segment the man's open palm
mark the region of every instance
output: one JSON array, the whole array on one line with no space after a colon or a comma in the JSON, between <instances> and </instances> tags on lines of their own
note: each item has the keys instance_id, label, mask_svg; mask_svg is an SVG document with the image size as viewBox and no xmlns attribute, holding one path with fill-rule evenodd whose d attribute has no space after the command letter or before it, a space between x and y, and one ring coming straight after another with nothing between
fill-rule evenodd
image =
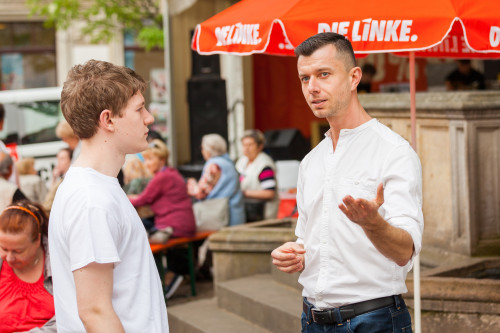
<instances>
[{"instance_id":1,"label":"man's open palm","mask_svg":"<svg viewBox=\"0 0 500 333\"><path fill-rule=\"evenodd\" d=\"M378 185L376 198L372 200L361 199L354 199L352 196L348 195L343 198L343 203L339 204L340 210L352 221L356 223L362 227L373 227L377 222L377 217L381 217L378 213L378 209L384 202L384 189L382 183Z\"/></svg>"}]
</instances>

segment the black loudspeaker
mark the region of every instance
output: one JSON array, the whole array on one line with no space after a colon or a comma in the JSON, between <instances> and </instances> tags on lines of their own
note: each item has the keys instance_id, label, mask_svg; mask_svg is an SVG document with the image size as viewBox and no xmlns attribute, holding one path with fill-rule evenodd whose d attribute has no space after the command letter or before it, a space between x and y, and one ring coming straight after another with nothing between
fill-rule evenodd
<instances>
[{"instance_id":1,"label":"black loudspeaker","mask_svg":"<svg viewBox=\"0 0 500 333\"><path fill-rule=\"evenodd\" d=\"M218 54L212 55L199 55L196 51L192 50L191 54L192 64L192 77L208 75L215 76L220 76L220 62ZM190 40L192 40L195 31L191 29Z\"/></svg>"},{"instance_id":2,"label":"black loudspeaker","mask_svg":"<svg viewBox=\"0 0 500 333\"><path fill-rule=\"evenodd\" d=\"M196 51L192 51L192 76L203 76L205 75L220 76L220 62L218 54L214 55L199 55Z\"/></svg>"},{"instance_id":3,"label":"black loudspeaker","mask_svg":"<svg viewBox=\"0 0 500 333\"><path fill-rule=\"evenodd\" d=\"M197 76L188 80L188 103L189 103L191 163L195 164L205 162L201 153L201 140L204 135L212 133L216 133L227 139L227 116L228 114L227 107L225 81L219 77L209 76Z\"/></svg>"},{"instance_id":4,"label":"black loudspeaker","mask_svg":"<svg viewBox=\"0 0 500 333\"><path fill-rule=\"evenodd\" d=\"M279 129L277 130L269 130L264 133L265 139L266 141L264 149L275 160L301 160L309 152L310 148L309 142L304 137L298 129Z\"/></svg>"}]
</instances>

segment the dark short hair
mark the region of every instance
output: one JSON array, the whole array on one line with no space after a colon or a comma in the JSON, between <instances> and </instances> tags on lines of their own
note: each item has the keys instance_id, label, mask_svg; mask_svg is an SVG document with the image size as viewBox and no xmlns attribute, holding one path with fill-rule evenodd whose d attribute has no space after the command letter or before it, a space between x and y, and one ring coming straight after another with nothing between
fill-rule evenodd
<instances>
[{"instance_id":1,"label":"dark short hair","mask_svg":"<svg viewBox=\"0 0 500 333\"><path fill-rule=\"evenodd\" d=\"M294 52L297 57L302 56L309 56L319 49L327 45L331 44L336 48L338 55L342 57L346 70L350 70L352 68L356 66L356 62L354 52L351 44L349 40L344 36L336 33L330 32L322 32L324 33L319 33L308 38L295 48Z\"/></svg>"},{"instance_id":2,"label":"dark short hair","mask_svg":"<svg viewBox=\"0 0 500 333\"><path fill-rule=\"evenodd\" d=\"M5 110L3 104L0 103L0 121L4 120L5 116Z\"/></svg>"}]
</instances>

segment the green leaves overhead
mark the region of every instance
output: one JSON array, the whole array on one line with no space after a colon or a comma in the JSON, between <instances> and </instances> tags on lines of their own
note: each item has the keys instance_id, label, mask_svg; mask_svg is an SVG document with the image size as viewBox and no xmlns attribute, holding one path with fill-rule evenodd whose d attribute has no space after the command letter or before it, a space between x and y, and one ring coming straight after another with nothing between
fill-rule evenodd
<instances>
[{"instance_id":1,"label":"green leaves overhead","mask_svg":"<svg viewBox=\"0 0 500 333\"><path fill-rule=\"evenodd\" d=\"M84 23L81 32L90 38L92 43L108 42L115 37L117 30L123 32L124 28L137 31L137 43L148 50L155 47L163 48L163 36L162 19L160 11L160 0L89 0L85 1L77 0L27 0L27 4L31 7L31 14L46 17L46 25L60 29L66 29L73 23L80 21Z\"/></svg>"}]
</instances>

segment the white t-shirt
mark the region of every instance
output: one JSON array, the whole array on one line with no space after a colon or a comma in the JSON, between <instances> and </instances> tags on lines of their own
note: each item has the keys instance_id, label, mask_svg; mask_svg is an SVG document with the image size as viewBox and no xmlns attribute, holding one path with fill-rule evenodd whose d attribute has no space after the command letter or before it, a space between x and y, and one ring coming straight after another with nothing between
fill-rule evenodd
<instances>
[{"instance_id":1,"label":"white t-shirt","mask_svg":"<svg viewBox=\"0 0 500 333\"><path fill-rule=\"evenodd\" d=\"M78 314L75 286L72 272L93 262L102 263L114 263L112 305L127 333L158 332L169 332L166 307L161 284L144 227L137 213L115 178L104 175L90 168L71 167L67 173L64 180L58 189L51 212L49 226L49 245L54 288L54 298L58 332L86 332Z\"/></svg>"}]
</instances>

